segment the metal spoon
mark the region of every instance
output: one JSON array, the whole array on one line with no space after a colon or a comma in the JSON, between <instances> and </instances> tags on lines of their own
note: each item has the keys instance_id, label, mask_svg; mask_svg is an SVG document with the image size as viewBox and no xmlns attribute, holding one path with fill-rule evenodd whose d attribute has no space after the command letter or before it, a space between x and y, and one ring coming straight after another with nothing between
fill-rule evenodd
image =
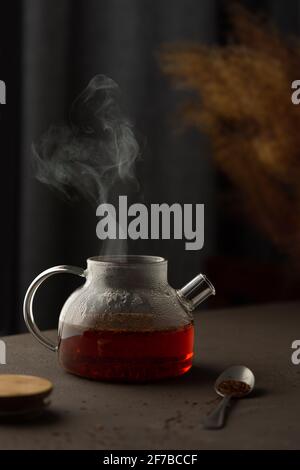
<instances>
[{"instance_id":1,"label":"metal spoon","mask_svg":"<svg viewBox=\"0 0 300 470\"><path fill-rule=\"evenodd\" d=\"M229 405L231 398L242 398L247 395L253 390L255 382L255 377L251 370L245 366L239 365L237 366L233 366L225 370L218 378L215 383L215 390L217 394L223 397L223 399L213 412L206 416L202 421L202 426L206 429L218 429L223 427L224 425L226 410Z\"/></svg>"}]
</instances>

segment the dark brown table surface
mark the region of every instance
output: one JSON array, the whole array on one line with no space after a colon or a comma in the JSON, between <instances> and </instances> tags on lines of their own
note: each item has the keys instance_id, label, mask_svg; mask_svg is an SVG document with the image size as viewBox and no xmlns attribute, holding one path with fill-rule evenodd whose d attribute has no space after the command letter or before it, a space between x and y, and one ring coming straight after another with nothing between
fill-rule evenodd
<instances>
[{"instance_id":1,"label":"dark brown table surface","mask_svg":"<svg viewBox=\"0 0 300 470\"><path fill-rule=\"evenodd\" d=\"M55 354L43 348L29 334L6 337L7 351L7 365L0 365L0 373L24 373L43 376L53 381L55 388L48 411L34 421L0 422L0 449L227 449L300 449L300 367L291 363L291 344L296 339L300 339L300 304L292 304L268 305L222 310L203 311L195 313L196 333L196 352L193 370L183 377L155 384L137 385L98 383L75 377L60 369ZM244 364L252 368L256 377L256 392L233 405L225 428L217 431L202 430L199 425L201 417L215 406L213 384L216 377L224 368L236 364Z\"/></svg>"}]
</instances>

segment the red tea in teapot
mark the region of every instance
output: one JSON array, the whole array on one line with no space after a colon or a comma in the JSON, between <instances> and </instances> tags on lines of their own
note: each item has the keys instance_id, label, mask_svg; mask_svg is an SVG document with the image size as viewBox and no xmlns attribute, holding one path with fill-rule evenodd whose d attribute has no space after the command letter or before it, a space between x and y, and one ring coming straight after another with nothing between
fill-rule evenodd
<instances>
[{"instance_id":1,"label":"red tea in teapot","mask_svg":"<svg viewBox=\"0 0 300 470\"><path fill-rule=\"evenodd\" d=\"M169 285L167 275L167 259L155 256L133 255L94 256L87 260L86 270L75 266L61 265L49 269L37 276L28 289L24 301L24 319L29 329L42 344L51 350L57 352L60 364L68 371L83 377L98 380L134 382L144 382L182 375L192 367L194 332L192 311L202 302L216 291L205 275L199 274L182 288L176 290ZM68 297L61 311L59 322L59 345L44 335L35 324L32 306L35 293L44 280L57 273L72 273L84 278L85 282Z\"/></svg>"},{"instance_id":2,"label":"red tea in teapot","mask_svg":"<svg viewBox=\"0 0 300 470\"><path fill-rule=\"evenodd\" d=\"M188 371L192 365L194 334L193 324L173 330L132 331L124 330L109 330L83 329L63 323L61 327L61 336L59 348L59 360L62 366L68 371L75 374L97 380L135 381L140 382L159 379L181 375Z\"/></svg>"}]
</instances>

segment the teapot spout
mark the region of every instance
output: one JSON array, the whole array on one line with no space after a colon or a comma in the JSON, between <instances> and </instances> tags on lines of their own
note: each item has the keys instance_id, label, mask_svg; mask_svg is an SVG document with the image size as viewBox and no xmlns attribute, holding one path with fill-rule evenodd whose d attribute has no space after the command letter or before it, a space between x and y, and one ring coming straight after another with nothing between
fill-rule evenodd
<instances>
[{"instance_id":1,"label":"teapot spout","mask_svg":"<svg viewBox=\"0 0 300 470\"><path fill-rule=\"evenodd\" d=\"M210 295L215 295L215 289L212 284L204 274L199 274L189 282L182 288L176 291L180 300L188 310L192 311L201 303L207 299Z\"/></svg>"}]
</instances>

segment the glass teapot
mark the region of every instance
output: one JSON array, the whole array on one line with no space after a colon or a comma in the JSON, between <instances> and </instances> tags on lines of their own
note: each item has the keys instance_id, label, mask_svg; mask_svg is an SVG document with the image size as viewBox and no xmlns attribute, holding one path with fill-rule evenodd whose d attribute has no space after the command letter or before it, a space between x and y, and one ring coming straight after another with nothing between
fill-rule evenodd
<instances>
[{"instance_id":1,"label":"glass teapot","mask_svg":"<svg viewBox=\"0 0 300 470\"><path fill-rule=\"evenodd\" d=\"M31 284L27 291L24 301L24 316L27 327L37 340L52 351L57 351L59 362L64 369L76 375L98 380L137 382L154 380L181 375L188 371L192 366L194 334L192 311L209 296L215 294L215 289L203 274L198 275L181 289L175 290L169 286L167 276L167 260L154 256L99 256L87 259L87 269L64 265L51 268L41 273ZM33 302L36 291L47 278L58 273L71 273L86 278L85 283L70 295L65 303L60 314L57 345L43 335L35 323L33 313Z\"/></svg>"}]
</instances>

